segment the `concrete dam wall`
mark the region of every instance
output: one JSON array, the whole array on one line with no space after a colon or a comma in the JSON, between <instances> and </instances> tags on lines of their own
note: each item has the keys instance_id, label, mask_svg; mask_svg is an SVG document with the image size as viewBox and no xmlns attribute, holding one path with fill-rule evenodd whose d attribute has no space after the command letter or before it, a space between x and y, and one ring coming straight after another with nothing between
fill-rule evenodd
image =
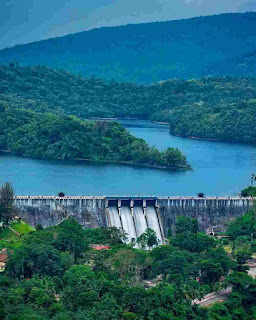
<instances>
[{"instance_id":1,"label":"concrete dam wall","mask_svg":"<svg viewBox=\"0 0 256 320\"><path fill-rule=\"evenodd\" d=\"M182 215L198 219L199 230L206 230L215 226L225 228L225 224L233 218L241 216L247 212L253 205L255 198L243 198L237 197L227 198L219 198L209 197L205 198L189 197L87 197L81 196L67 197L41 196L16 196L15 203L18 211L17 214L23 219L35 227L37 224L41 224L45 229L45 227L57 225L66 219L72 216L82 225L86 228L109 227L113 226L123 229L128 235L128 239L137 238L148 228L154 229L161 244L167 235L169 230L173 230L177 216Z\"/></svg>"}]
</instances>

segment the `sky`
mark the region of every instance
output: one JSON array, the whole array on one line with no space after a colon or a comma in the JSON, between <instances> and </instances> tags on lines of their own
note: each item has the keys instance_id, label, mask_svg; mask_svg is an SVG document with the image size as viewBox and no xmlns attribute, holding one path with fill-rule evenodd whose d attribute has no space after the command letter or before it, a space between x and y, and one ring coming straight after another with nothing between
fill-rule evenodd
<instances>
[{"instance_id":1,"label":"sky","mask_svg":"<svg viewBox=\"0 0 256 320\"><path fill-rule=\"evenodd\" d=\"M123 25L131 23L142 23L156 21L162 21L231 12L237 12L256 11L256 0L0 0L0 49L18 44L22 44L91 29L98 27Z\"/></svg>"}]
</instances>

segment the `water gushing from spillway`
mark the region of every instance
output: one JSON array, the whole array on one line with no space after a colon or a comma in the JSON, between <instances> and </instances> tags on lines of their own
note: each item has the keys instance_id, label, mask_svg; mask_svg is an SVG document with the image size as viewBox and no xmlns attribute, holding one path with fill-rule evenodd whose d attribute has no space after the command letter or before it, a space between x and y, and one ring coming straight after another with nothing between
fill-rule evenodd
<instances>
[{"instance_id":1,"label":"water gushing from spillway","mask_svg":"<svg viewBox=\"0 0 256 320\"><path fill-rule=\"evenodd\" d=\"M120 215L122 223L123 229L127 234L129 244L134 238L136 241L137 237L135 227L133 219L131 212L131 208L129 207L123 206L125 207L121 207Z\"/></svg>"},{"instance_id":2,"label":"water gushing from spillway","mask_svg":"<svg viewBox=\"0 0 256 320\"><path fill-rule=\"evenodd\" d=\"M143 208L139 206L135 206L134 209L134 220L136 232L137 237L144 233L147 228L147 224L146 219L143 212Z\"/></svg>"},{"instance_id":3,"label":"water gushing from spillway","mask_svg":"<svg viewBox=\"0 0 256 320\"><path fill-rule=\"evenodd\" d=\"M122 229L122 226L120 218L118 211L118 209L116 207L112 206L109 207L109 212L110 222L111 226L113 226L119 229Z\"/></svg>"},{"instance_id":4,"label":"water gushing from spillway","mask_svg":"<svg viewBox=\"0 0 256 320\"><path fill-rule=\"evenodd\" d=\"M110 225L119 228L123 229L127 235L127 242L130 243L132 239L136 239L145 232L148 227L155 231L159 244L163 244L163 240L157 213L157 209L153 206L147 206L145 209L141 206L136 205L132 208L126 205L121 207L118 212L118 208L114 206L109 206L109 213Z\"/></svg>"},{"instance_id":5,"label":"water gushing from spillway","mask_svg":"<svg viewBox=\"0 0 256 320\"><path fill-rule=\"evenodd\" d=\"M146 209L146 214L147 224L148 228L149 228L153 229L156 233L157 239L159 240L159 244L162 244L163 242L163 241L160 228L159 223L157 216L156 208L152 206L147 206Z\"/></svg>"}]
</instances>

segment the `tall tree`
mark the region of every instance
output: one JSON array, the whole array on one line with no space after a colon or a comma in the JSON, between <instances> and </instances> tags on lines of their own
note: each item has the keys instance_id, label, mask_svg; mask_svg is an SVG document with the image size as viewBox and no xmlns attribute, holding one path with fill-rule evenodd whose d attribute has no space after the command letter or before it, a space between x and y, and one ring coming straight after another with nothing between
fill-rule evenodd
<instances>
[{"instance_id":1,"label":"tall tree","mask_svg":"<svg viewBox=\"0 0 256 320\"><path fill-rule=\"evenodd\" d=\"M15 193L13 188L10 182L7 182L1 186L0 189L0 221L7 225L12 217L14 212L14 197Z\"/></svg>"},{"instance_id":2,"label":"tall tree","mask_svg":"<svg viewBox=\"0 0 256 320\"><path fill-rule=\"evenodd\" d=\"M153 229L149 228L147 228L143 234L138 237L137 242L142 249L148 246L150 250L153 246L158 245L158 242L159 244L156 233Z\"/></svg>"}]
</instances>

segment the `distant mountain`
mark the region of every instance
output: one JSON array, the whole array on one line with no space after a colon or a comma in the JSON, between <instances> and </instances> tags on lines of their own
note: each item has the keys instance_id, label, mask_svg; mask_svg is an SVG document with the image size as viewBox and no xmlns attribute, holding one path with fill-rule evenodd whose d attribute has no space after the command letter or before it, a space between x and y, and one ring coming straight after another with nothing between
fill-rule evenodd
<instances>
[{"instance_id":1,"label":"distant mountain","mask_svg":"<svg viewBox=\"0 0 256 320\"><path fill-rule=\"evenodd\" d=\"M130 25L119 27L102 28L61 37L8 48L0 51L0 63L8 63L12 61L17 61L24 65L46 65L58 69L62 69L88 77L93 75L108 80L114 78L119 81L142 83L149 83L172 78L198 78L209 75L214 76L227 75L239 77L256 77L256 13L245 13L241 14L227 14L174 21Z\"/></svg>"}]
</instances>

